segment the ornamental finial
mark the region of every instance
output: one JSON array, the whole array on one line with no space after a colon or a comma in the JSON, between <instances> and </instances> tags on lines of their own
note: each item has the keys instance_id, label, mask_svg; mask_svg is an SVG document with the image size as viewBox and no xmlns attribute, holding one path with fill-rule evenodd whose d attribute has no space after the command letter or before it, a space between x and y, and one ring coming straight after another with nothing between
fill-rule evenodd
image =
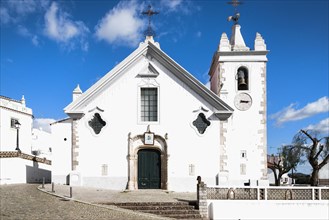
<instances>
[{"instance_id":1,"label":"ornamental finial","mask_svg":"<svg viewBox=\"0 0 329 220\"><path fill-rule=\"evenodd\" d=\"M152 29L151 24L151 18L154 14L155 15L160 13L158 11L154 11L151 9L151 5L149 5L148 8L148 10L141 13L144 15L147 15L148 17L148 27L146 31L144 32L145 36L155 36L155 31Z\"/></svg>"},{"instance_id":2,"label":"ornamental finial","mask_svg":"<svg viewBox=\"0 0 329 220\"><path fill-rule=\"evenodd\" d=\"M232 22L233 20L235 25L238 24L238 21L240 17L240 13L238 12L237 7L242 4L244 4L238 0L233 0L230 2L226 2L229 4L233 6L235 10L235 14L233 16L229 16L227 20L230 21L232 20Z\"/></svg>"}]
</instances>

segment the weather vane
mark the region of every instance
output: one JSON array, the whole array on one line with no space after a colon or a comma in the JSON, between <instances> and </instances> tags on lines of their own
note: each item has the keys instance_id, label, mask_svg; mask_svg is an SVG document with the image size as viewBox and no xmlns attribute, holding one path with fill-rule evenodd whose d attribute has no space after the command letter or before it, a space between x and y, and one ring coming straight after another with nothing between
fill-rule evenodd
<instances>
[{"instance_id":1,"label":"weather vane","mask_svg":"<svg viewBox=\"0 0 329 220\"><path fill-rule=\"evenodd\" d=\"M226 2L229 4L233 6L235 10L235 14L233 16L229 16L227 20L229 21L233 20L234 22L234 24L238 24L239 16L240 18L240 13L238 13L237 7L242 4L244 4L238 0L233 0L230 2Z\"/></svg>"},{"instance_id":2,"label":"weather vane","mask_svg":"<svg viewBox=\"0 0 329 220\"><path fill-rule=\"evenodd\" d=\"M151 24L151 18L154 14L155 15L160 13L158 11L154 11L151 9L151 5L149 5L148 8L148 10L141 13L144 15L147 15L148 17L149 22L148 23L148 27L146 31L143 33L147 36L155 36L155 31L152 29Z\"/></svg>"}]
</instances>

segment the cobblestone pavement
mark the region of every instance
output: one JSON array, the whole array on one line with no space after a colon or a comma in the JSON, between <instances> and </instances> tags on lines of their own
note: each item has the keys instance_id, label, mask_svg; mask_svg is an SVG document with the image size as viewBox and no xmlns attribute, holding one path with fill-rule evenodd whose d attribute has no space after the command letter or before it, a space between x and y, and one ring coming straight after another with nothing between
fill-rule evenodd
<instances>
[{"instance_id":1,"label":"cobblestone pavement","mask_svg":"<svg viewBox=\"0 0 329 220\"><path fill-rule=\"evenodd\" d=\"M48 220L83 219L95 219L100 220L105 219L124 220L141 219L145 220L152 219L167 219L156 216L122 209L110 206L105 207L101 206L93 205L75 201L61 197L50 195L37 189L38 185L22 184L17 184L13 185L0 185L0 219L3 220L11 219L24 220L30 220L39 219Z\"/></svg>"},{"instance_id":2,"label":"cobblestone pavement","mask_svg":"<svg viewBox=\"0 0 329 220\"><path fill-rule=\"evenodd\" d=\"M123 191L85 187L73 186L72 189L73 198L77 200L86 201L86 202L95 203L110 202L114 203L135 202L166 202L189 201L196 201L197 197L196 193L182 192L176 192L160 190L147 190L127 191ZM55 184L54 187L55 194L60 196L69 197L70 195L70 186L67 185ZM52 184L46 184L44 191L48 192L52 191Z\"/></svg>"}]
</instances>

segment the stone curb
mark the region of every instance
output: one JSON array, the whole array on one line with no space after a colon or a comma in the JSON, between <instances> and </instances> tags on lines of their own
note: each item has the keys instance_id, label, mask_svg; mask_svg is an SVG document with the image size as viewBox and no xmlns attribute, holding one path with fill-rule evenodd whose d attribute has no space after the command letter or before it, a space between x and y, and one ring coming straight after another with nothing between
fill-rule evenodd
<instances>
[{"instance_id":1,"label":"stone curb","mask_svg":"<svg viewBox=\"0 0 329 220\"><path fill-rule=\"evenodd\" d=\"M46 190L45 187L43 190L42 186L38 186L37 189L40 191L50 195L54 196L70 201L72 201L84 204L98 207L110 210L122 212L122 213L133 214L143 217L143 216L161 220L171 220L174 218L164 217L160 217L160 216L147 213L140 212L126 209L120 208L116 206L112 205L101 205L88 202L72 198L54 193L51 192Z\"/></svg>"}]
</instances>

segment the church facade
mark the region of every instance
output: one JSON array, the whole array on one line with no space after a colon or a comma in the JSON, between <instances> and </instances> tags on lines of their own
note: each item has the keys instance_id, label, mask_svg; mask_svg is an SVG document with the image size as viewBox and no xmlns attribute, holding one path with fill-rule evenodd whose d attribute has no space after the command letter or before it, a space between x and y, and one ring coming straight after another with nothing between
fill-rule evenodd
<instances>
[{"instance_id":1,"label":"church facade","mask_svg":"<svg viewBox=\"0 0 329 220\"><path fill-rule=\"evenodd\" d=\"M83 93L78 86L73 92L73 101L63 110L70 118L52 124L54 142L57 147L53 149L53 166L57 166L53 173L53 182L125 190L158 189L177 191L195 191L196 177L201 176L203 181L209 185L220 185L266 184L267 171L266 164L266 46L259 34L256 38L255 51L250 51L240 45L242 37L234 24L231 43L223 33L218 50L215 54L210 70L211 90L206 87L160 49L160 45L154 41L152 36L147 36L145 41L139 47L95 84ZM241 80L237 75L243 75L246 88L240 90Z\"/></svg>"}]
</instances>

